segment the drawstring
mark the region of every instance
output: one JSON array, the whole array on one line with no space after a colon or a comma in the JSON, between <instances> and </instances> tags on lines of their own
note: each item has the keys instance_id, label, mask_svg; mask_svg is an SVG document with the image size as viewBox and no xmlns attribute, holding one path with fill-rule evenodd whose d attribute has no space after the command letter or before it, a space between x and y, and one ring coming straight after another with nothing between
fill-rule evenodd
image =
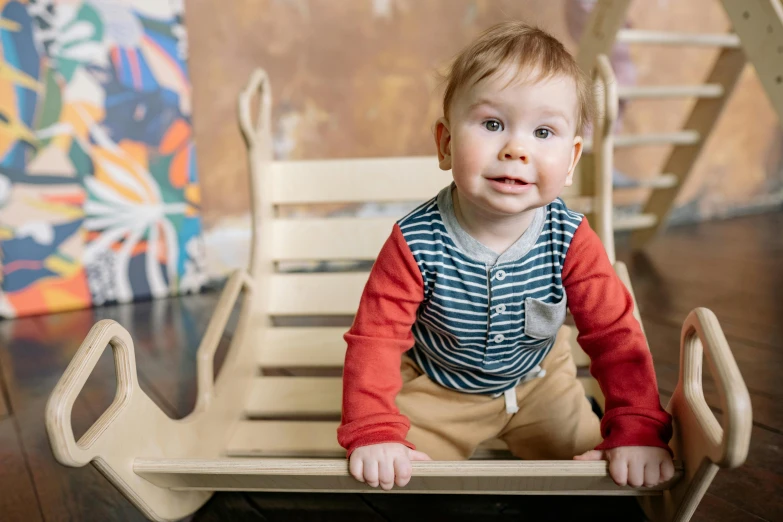
<instances>
[{"instance_id":1,"label":"drawstring","mask_svg":"<svg viewBox=\"0 0 783 522\"><path fill-rule=\"evenodd\" d=\"M504 391L506 410L506 414L513 414L518 412L519 410L516 395L516 388L512 388Z\"/></svg>"},{"instance_id":2,"label":"drawstring","mask_svg":"<svg viewBox=\"0 0 783 522\"><path fill-rule=\"evenodd\" d=\"M504 391L506 411L507 414L516 414L519 410L516 393L516 387ZM546 370L541 368L540 366L536 366L521 380L519 384L526 382L535 378L543 378L546 374Z\"/></svg>"}]
</instances>

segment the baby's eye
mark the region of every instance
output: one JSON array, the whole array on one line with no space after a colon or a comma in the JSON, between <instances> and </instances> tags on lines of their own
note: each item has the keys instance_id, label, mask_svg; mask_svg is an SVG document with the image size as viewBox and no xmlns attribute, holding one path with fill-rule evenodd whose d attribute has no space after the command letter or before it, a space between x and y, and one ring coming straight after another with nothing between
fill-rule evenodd
<instances>
[{"instance_id":1,"label":"baby's eye","mask_svg":"<svg viewBox=\"0 0 783 522\"><path fill-rule=\"evenodd\" d=\"M538 128L540 129L536 129L534 133L537 138L545 139L549 137L552 133L549 129L543 128Z\"/></svg>"},{"instance_id":2,"label":"baby's eye","mask_svg":"<svg viewBox=\"0 0 783 522\"><path fill-rule=\"evenodd\" d=\"M492 132L496 132L502 130L503 128L502 124L497 120L488 120L484 122L484 125L486 129Z\"/></svg>"}]
</instances>

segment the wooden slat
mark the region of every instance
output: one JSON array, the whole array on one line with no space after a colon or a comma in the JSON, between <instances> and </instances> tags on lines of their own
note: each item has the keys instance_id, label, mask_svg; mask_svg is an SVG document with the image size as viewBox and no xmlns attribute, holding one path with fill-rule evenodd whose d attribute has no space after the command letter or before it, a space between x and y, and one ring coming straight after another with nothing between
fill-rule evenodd
<instances>
[{"instance_id":1,"label":"wooden slat","mask_svg":"<svg viewBox=\"0 0 783 522\"><path fill-rule=\"evenodd\" d=\"M548 461L498 461L492 462L472 461L460 462L413 462L413 476L406 488L393 488L393 492L410 493L525 494L549 494L556 495L575 494L633 496L659 495L681 477L681 468L673 481L651 488L617 487L609 476L606 462ZM363 492L381 492L380 488L372 488L355 480L349 475L345 459L302 459L209 459L135 459L134 472L156 485L175 490L315 492L320 491Z\"/></svg>"},{"instance_id":2,"label":"wooden slat","mask_svg":"<svg viewBox=\"0 0 783 522\"><path fill-rule=\"evenodd\" d=\"M415 157L381 158L357 160L329 160L290 162L275 162L272 171L275 177L273 203L280 204L363 203L368 202L423 202L435 196L440 190L451 182L451 173L437 170L437 158L433 156ZM699 142L699 132L686 130L677 132L622 135L615 137L615 147L693 144ZM306 220L275 220L273 231L273 250L280 253L281 259L291 259L296 247L287 245L293 236L291 226L303 227ZM581 212L587 212L592 199L579 194L579 187L575 185L564 189L561 196L570 207ZM306 224L313 232L325 226L314 222ZM585 149L588 154L592 146L591 141L585 140ZM357 168L356 162L365 165L364 169ZM340 218L333 218L333 224L338 225ZM429 168L429 164L435 164L436 170ZM338 254L343 258L348 258L347 254ZM393 218L383 222L394 223ZM368 183L369 176L373 179L373 183ZM388 236L389 230L383 235Z\"/></svg>"},{"instance_id":3,"label":"wooden slat","mask_svg":"<svg viewBox=\"0 0 783 522\"><path fill-rule=\"evenodd\" d=\"M348 328L342 327L307 327L305 328L270 328L265 330L265 336L257 350L257 356L258 364L263 368L304 367L341 367L344 361L345 349L345 343L342 336Z\"/></svg>"},{"instance_id":4,"label":"wooden slat","mask_svg":"<svg viewBox=\"0 0 783 522\"><path fill-rule=\"evenodd\" d=\"M374 260L385 241L391 233L394 224L400 216L371 218L353 217L319 218L294 218L278 219L273 222L272 231L273 238L271 252L272 259L278 261L311 260ZM567 197L566 202L571 210L588 214L592 208L592 198L584 197Z\"/></svg>"},{"instance_id":5,"label":"wooden slat","mask_svg":"<svg viewBox=\"0 0 783 522\"><path fill-rule=\"evenodd\" d=\"M269 314L274 315L354 315L358 307L360 296L369 274L365 272L358 273L321 273L299 274L275 274L270 279Z\"/></svg>"},{"instance_id":6,"label":"wooden slat","mask_svg":"<svg viewBox=\"0 0 783 522\"><path fill-rule=\"evenodd\" d=\"M339 421L241 421L237 426L225 450L226 456L264 456L268 457L287 456L328 457L339 457L345 455L345 450L338 445L336 437L337 429L339 425Z\"/></svg>"},{"instance_id":7,"label":"wooden slat","mask_svg":"<svg viewBox=\"0 0 783 522\"><path fill-rule=\"evenodd\" d=\"M361 218L347 218L324 218L280 219L273 222L273 233L272 259L279 261L308 260L374 260L391 231L397 217ZM614 230L627 230L655 225L655 215L641 216L615 218ZM676 186L677 176L667 174L646 180L640 180L638 188L668 188ZM592 198L573 198L569 208L582 213L590 213L592 209Z\"/></svg>"},{"instance_id":8,"label":"wooden slat","mask_svg":"<svg viewBox=\"0 0 783 522\"><path fill-rule=\"evenodd\" d=\"M348 218L300 219L277 219L273 224L272 259L277 260L306 260L310 259L331 260L372 260L376 258L385 240L389 237L397 217L361 218Z\"/></svg>"},{"instance_id":9,"label":"wooden slat","mask_svg":"<svg viewBox=\"0 0 783 522\"><path fill-rule=\"evenodd\" d=\"M416 157L400 157L295 161L277 161L272 164L271 173L273 180L272 203L280 205L301 204L349 203L378 202L384 203L403 202L423 202L429 200L452 181L451 173L439 170L437 156L420 156ZM567 198L577 194L576 187L567 187L561 196Z\"/></svg>"},{"instance_id":10,"label":"wooden slat","mask_svg":"<svg viewBox=\"0 0 783 522\"><path fill-rule=\"evenodd\" d=\"M338 377L280 377L264 376L256 379L252 386L246 402L245 415L252 417L282 415L289 416L315 414L330 414L339 415L341 411L342 379Z\"/></svg>"},{"instance_id":11,"label":"wooden slat","mask_svg":"<svg viewBox=\"0 0 783 522\"><path fill-rule=\"evenodd\" d=\"M719 84L702 84L700 85L672 85L650 86L618 86L618 98L627 100L636 99L675 98L686 97L709 98L717 98L722 96L724 92L723 87Z\"/></svg>"},{"instance_id":12,"label":"wooden slat","mask_svg":"<svg viewBox=\"0 0 783 522\"><path fill-rule=\"evenodd\" d=\"M436 156L296 161L280 161L274 163L271 171L273 178L272 203L285 204L374 201L379 202L414 201L426 201L451 182L450 173L439 170Z\"/></svg>"},{"instance_id":13,"label":"wooden slat","mask_svg":"<svg viewBox=\"0 0 783 522\"><path fill-rule=\"evenodd\" d=\"M336 434L339 421L275 420L248 420L239 423L225 450L226 456L235 457L293 457L332 457L339 458L345 456L345 450L337 444ZM482 443L473 458L495 458L502 456L507 458L511 455L502 441L497 439Z\"/></svg>"},{"instance_id":14,"label":"wooden slat","mask_svg":"<svg viewBox=\"0 0 783 522\"><path fill-rule=\"evenodd\" d=\"M741 48L741 43L740 38L736 34L728 33L723 34L689 33L685 33L631 29L622 29L617 32L616 41L625 43L663 45L684 46L700 46L734 48Z\"/></svg>"},{"instance_id":15,"label":"wooden slat","mask_svg":"<svg viewBox=\"0 0 783 522\"><path fill-rule=\"evenodd\" d=\"M697 132L689 130L684 130L675 132L655 133L621 134L614 136L614 148L623 148L647 146L678 145L687 145L699 142L700 136ZM584 149L586 154L593 154L593 145L592 140L586 139L584 142Z\"/></svg>"},{"instance_id":16,"label":"wooden slat","mask_svg":"<svg viewBox=\"0 0 783 522\"><path fill-rule=\"evenodd\" d=\"M270 278L270 287L269 310L271 315L351 315L355 314L363 288L368 278L368 272L351 272L347 273L310 273L276 274ZM615 228L622 230L651 226L652 218L644 214L615 219Z\"/></svg>"},{"instance_id":17,"label":"wooden slat","mask_svg":"<svg viewBox=\"0 0 783 522\"><path fill-rule=\"evenodd\" d=\"M342 336L348 328L342 327L303 327L299 328L271 328L265 329L265 336L257 350L257 362L263 368L328 367L342 367L344 359L346 346ZM581 349L576 341L577 332L576 328L569 328L570 336L570 344L575 362L578 367L584 367L589 366L589 358Z\"/></svg>"},{"instance_id":18,"label":"wooden slat","mask_svg":"<svg viewBox=\"0 0 783 522\"><path fill-rule=\"evenodd\" d=\"M339 415L341 411L342 381L341 377L278 377L264 376L256 379L252 387L246 402L245 415L251 417L314 415ZM591 377L579 378L585 390L586 394L595 398L603 408L603 396L595 380Z\"/></svg>"},{"instance_id":19,"label":"wooden slat","mask_svg":"<svg viewBox=\"0 0 783 522\"><path fill-rule=\"evenodd\" d=\"M668 188L675 187L678 183L677 175L665 173L657 176L645 179L639 180L637 187L646 188Z\"/></svg>"},{"instance_id":20,"label":"wooden slat","mask_svg":"<svg viewBox=\"0 0 783 522\"><path fill-rule=\"evenodd\" d=\"M637 215L619 216L614 217L613 221L614 231L623 231L643 229L654 227L657 222L657 217L652 214L635 214Z\"/></svg>"},{"instance_id":21,"label":"wooden slat","mask_svg":"<svg viewBox=\"0 0 783 522\"><path fill-rule=\"evenodd\" d=\"M633 134L623 134L617 135L614 139L616 148L631 147L666 145L692 145L700 142L700 135L698 131L690 130L684 130L675 132L661 133Z\"/></svg>"}]
</instances>

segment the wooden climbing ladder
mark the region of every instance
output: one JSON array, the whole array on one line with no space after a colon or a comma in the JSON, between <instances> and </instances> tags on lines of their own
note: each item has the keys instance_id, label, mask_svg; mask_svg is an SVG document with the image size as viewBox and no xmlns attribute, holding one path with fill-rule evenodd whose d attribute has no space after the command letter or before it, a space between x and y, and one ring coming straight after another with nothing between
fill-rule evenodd
<instances>
[{"instance_id":1,"label":"wooden climbing ladder","mask_svg":"<svg viewBox=\"0 0 783 522\"><path fill-rule=\"evenodd\" d=\"M633 230L632 243L634 248L641 247L658 232L665 223L680 189L684 184L732 92L747 61L751 62L779 118L783 123L783 2L779 0L720 0L733 25L733 32L724 34L701 34L622 29L631 0L599 0L592 13L581 41L577 59L583 70L590 70L599 54L609 54L614 42L678 46L700 46L719 47L721 51L703 85L626 87L617 89L620 99L639 99L693 97L698 98L681 130L676 132L616 136L614 147L628 147L654 145L673 145L660 176L640 182L642 187L650 189L650 194L641 213L631 220L615 221L615 230Z\"/></svg>"}]
</instances>

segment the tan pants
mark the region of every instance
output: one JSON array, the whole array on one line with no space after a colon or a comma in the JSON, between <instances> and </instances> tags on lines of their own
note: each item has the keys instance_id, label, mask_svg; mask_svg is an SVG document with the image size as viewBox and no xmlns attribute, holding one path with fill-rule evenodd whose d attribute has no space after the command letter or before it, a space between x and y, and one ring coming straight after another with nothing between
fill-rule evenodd
<instances>
[{"instance_id":1,"label":"tan pants","mask_svg":"<svg viewBox=\"0 0 783 522\"><path fill-rule=\"evenodd\" d=\"M556 460L569 459L593 448L602 442L599 420L592 410L583 387L576 377L576 367L572 357L568 338L562 328L554 347L541 364L547 375L519 384L516 389L519 411L514 414L506 413L505 397L463 393L445 388L434 382L422 371L410 357L404 354L401 367L403 386L396 400L399 410L410 419L411 427L407 439L435 460L468 460L481 442L495 438L505 441L512 453L519 458Z\"/></svg>"}]
</instances>

